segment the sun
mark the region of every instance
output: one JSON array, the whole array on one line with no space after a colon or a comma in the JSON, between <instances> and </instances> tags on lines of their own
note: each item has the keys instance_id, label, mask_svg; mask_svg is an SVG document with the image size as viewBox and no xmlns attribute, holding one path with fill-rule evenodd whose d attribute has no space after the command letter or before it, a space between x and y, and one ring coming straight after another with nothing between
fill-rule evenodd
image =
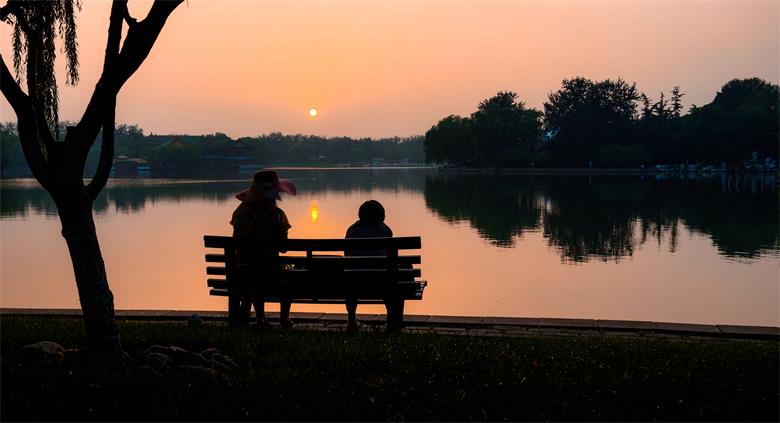
<instances>
[{"instance_id":1,"label":"sun","mask_svg":"<svg viewBox=\"0 0 780 423\"><path fill-rule=\"evenodd\" d=\"M318 110L315 108L310 108L308 111L308 115L312 118L316 118L318 115Z\"/></svg>"}]
</instances>

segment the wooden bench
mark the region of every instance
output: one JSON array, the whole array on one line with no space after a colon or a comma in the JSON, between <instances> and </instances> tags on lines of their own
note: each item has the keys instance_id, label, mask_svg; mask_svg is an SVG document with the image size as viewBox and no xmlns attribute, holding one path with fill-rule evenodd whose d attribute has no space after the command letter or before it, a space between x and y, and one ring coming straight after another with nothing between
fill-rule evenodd
<instances>
[{"instance_id":1,"label":"wooden bench","mask_svg":"<svg viewBox=\"0 0 780 423\"><path fill-rule=\"evenodd\" d=\"M211 295L229 297L228 306L229 320L233 323L248 319L239 309L239 299L252 295L262 296L266 302L279 302L284 299L294 303L344 304L349 299L360 304L386 304L388 328L400 328L403 323L403 309L405 300L421 300L427 282L420 280L421 270L413 266L421 263L421 255L399 255L400 250L421 249L421 237L330 239L293 239L269 241L206 235L204 241L207 248L220 249L220 253L206 254L207 270L206 274L223 277L207 279ZM361 251L384 251L385 255L354 255ZM271 251L281 251L285 254L275 254Z\"/></svg>"}]
</instances>

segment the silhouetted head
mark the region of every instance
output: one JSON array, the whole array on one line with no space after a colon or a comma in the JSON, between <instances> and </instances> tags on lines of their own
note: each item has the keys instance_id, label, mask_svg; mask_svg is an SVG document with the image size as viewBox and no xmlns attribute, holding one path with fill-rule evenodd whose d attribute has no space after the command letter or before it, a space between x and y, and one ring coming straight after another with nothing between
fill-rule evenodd
<instances>
[{"instance_id":1,"label":"silhouetted head","mask_svg":"<svg viewBox=\"0 0 780 423\"><path fill-rule=\"evenodd\" d=\"M369 223L380 223L384 221L385 217L385 211L382 205L378 201L374 200L368 200L360 206L358 215L360 220Z\"/></svg>"},{"instance_id":2,"label":"silhouetted head","mask_svg":"<svg viewBox=\"0 0 780 423\"><path fill-rule=\"evenodd\" d=\"M262 170L254 173L252 184L250 188L236 195L239 200L247 202L254 202L266 200L275 200L280 199L279 193L284 192L291 195L296 195L297 191L295 184L286 179L280 179L275 171L271 170Z\"/></svg>"}]
</instances>

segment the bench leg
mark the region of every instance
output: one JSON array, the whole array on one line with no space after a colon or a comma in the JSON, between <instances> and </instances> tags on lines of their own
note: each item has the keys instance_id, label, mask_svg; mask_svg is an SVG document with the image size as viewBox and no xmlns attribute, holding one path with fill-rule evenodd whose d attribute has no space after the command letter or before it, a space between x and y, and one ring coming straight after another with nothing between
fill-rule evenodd
<instances>
[{"instance_id":1,"label":"bench leg","mask_svg":"<svg viewBox=\"0 0 780 423\"><path fill-rule=\"evenodd\" d=\"M280 321L289 321L290 317L291 304L291 300L288 298L282 298L280 302Z\"/></svg>"},{"instance_id":2,"label":"bench leg","mask_svg":"<svg viewBox=\"0 0 780 423\"><path fill-rule=\"evenodd\" d=\"M403 325L404 303L404 299L398 297L386 300L387 316L387 331L398 331L402 329Z\"/></svg>"},{"instance_id":3,"label":"bench leg","mask_svg":"<svg viewBox=\"0 0 780 423\"><path fill-rule=\"evenodd\" d=\"M251 299L240 295L231 293L228 298L228 322L230 326L239 327L248 325L249 315L251 308Z\"/></svg>"},{"instance_id":4,"label":"bench leg","mask_svg":"<svg viewBox=\"0 0 780 423\"><path fill-rule=\"evenodd\" d=\"M228 324L233 327L239 326L239 320L238 315L240 311L240 296L230 292L228 299Z\"/></svg>"},{"instance_id":5,"label":"bench leg","mask_svg":"<svg viewBox=\"0 0 780 423\"><path fill-rule=\"evenodd\" d=\"M356 329L357 327L356 311L358 303L356 299L352 298L348 298L345 303L348 316L347 323L349 329Z\"/></svg>"}]
</instances>

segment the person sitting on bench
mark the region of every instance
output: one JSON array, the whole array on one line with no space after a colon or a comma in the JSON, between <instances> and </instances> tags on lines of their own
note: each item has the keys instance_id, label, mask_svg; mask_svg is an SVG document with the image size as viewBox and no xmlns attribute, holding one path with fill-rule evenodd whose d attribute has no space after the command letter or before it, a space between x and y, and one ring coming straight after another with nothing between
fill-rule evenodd
<instances>
[{"instance_id":1,"label":"person sitting on bench","mask_svg":"<svg viewBox=\"0 0 780 423\"><path fill-rule=\"evenodd\" d=\"M276 200L281 200L280 191L292 195L296 195L296 187L291 181L279 178L276 172L272 170L262 170L255 173L250 188L235 196L242 202L234 211L230 222L233 227L233 236L267 240L287 239L288 231L291 226L284 211L276 206ZM255 308L257 327L261 328L268 325L265 320L264 301L262 296L248 296L236 300L240 302L236 308L242 310L239 317L244 322L231 322L235 324L246 324L253 304ZM291 302L287 301L280 301L280 323L283 328L293 326L289 317ZM267 253L278 255L278 251L270 251Z\"/></svg>"},{"instance_id":2,"label":"person sitting on bench","mask_svg":"<svg viewBox=\"0 0 780 423\"><path fill-rule=\"evenodd\" d=\"M358 215L359 219L347 229L345 238L361 238L384 237L392 237L393 233L390 227L384 223L385 217L385 210L381 203L375 200L368 200L359 207ZM358 326L356 316L357 300L349 297L346 301L346 307L348 315L348 330L356 330ZM345 251L345 256L386 256L387 252L383 250L378 251ZM388 316L390 313L390 308L388 308Z\"/></svg>"}]
</instances>

